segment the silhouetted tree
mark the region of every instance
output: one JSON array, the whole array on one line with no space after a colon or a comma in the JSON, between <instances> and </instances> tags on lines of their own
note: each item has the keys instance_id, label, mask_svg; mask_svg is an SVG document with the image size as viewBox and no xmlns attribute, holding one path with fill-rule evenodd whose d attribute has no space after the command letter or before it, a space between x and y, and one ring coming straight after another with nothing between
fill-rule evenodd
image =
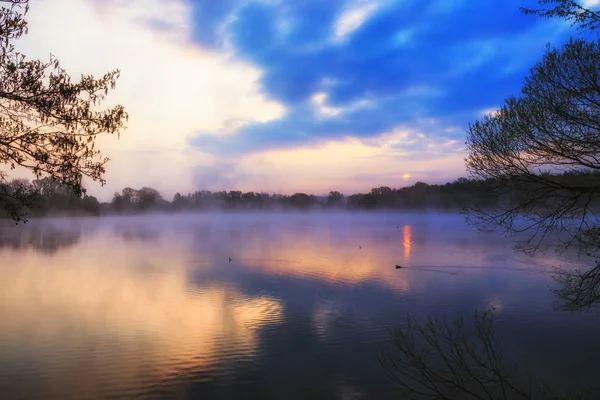
<instances>
[{"instance_id":1,"label":"silhouetted tree","mask_svg":"<svg viewBox=\"0 0 600 400\"><path fill-rule=\"evenodd\" d=\"M95 136L105 133L118 133L124 125L127 115L123 107L119 106L103 111L95 110L115 84L119 74L118 70L108 73L99 79L89 76L82 76L79 82L73 82L56 58L52 57L47 61L29 60L15 49L14 42L27 33L27 23L24 18L28 10L28 0L1 0L0 20L0 162L14 168L18 166L32 171L38 179L45 175L70 187L79 196L85 192L81 180L85 176L103 182L104 167L107 161L95 147ZM23 209L27 208L27 200L19 194L0 193L0 204L17 221L24 218ZM0 177L3 181L6 175L2 173Z\"/></svg>"},{"instance_id":2,"label":"silhouetted tree","mask_svg":"<svg viewBox=\"0 0 600 400\"><path fill-rule=\"evenodd\" d=\"M213 192L211 196L211 205L216 207L221 208L227 204L228 197L228 193L225 191L222 191L218 192Z\"/></svg>"},{"instance_id":3,"label":"silhouetted tree","mask_svg":"<svg viewBox=\"0 0 600 400\"><path fill-rule=\"evenodd\" d=\"M315 200L315 196L310 196L304 193L295 193L286 200L288 205L298 209L308 209L314 204Z\"/></svg>"},{"instance_id":4,"label":"silhouetted tree","mask_svg":"<svg viewBox=\"0 0 600 400\"><path fill-rule=\"evenodd\" d=\"M158 207L162 202L162 197L160 193L155 189L147 187L143 187L136 191L135 200L136 198L136 208L142 210L149 210Z\"/></svg>"},{"instance_id":5,"label":"silhouetted tree","mask_svg":"<svg viewBox=\"0 0 600 400\"><path fill-rule=\"evenodd\" d=\"M101 211L101 207L99 202L97 198L93 196L84 195L83 199L81 201L81 207L83 211L89 214L94 215L100 215Z\"/></svg>"},{"instance_id":6,"label":"silhouetted tree","mask_svg":"<svg viewBox=\"0 0 600 400\"><path fill-rule=\"evenodd\" d=\"M240 191L229 191L227 194L226 199L226 203L229 208L235 208L240 207L243 203L242 196L242 192Z\"/></svg>"},{"instance_id":7,"label":"silhouetted tree","mask_svg":"<svg viewBox=\"0 0 600 400\"><path fill-rule=\"evenodd\" d=\"M37 200L34 205L43 213L55 211L59 211L74 210L78 209L81 203L81 197L74 192L73 188L54 179L49 177L46 177L41 179L35 180L31 183L32 189L37 197Z\"/></svg>"},{"instance_id":8,"label":"silhouetted tree","mask_svg":"<svg viewBox=\"0 0 600 400\"><path fill-rule=\"evenodd\" d=\"M245 193L241 196L241 198L243 203L246 208L263 208L265 200L263 196L259 193L249 192Z\"/></svg>"},{"instance_id":9,"label":"silhouetted tree","mask_svg":"<svg viewBox=\"0 0 600 400\"><path fill-rule=\"evenodd\" d=\"M27 207L17 211L25 215L42 216L56 214L78 214L99 215L101 212L101 206L99 202L95 197L84 195L83 198L75 194L72 188L49 177L45 177L31 182L25 179L16 179L6 184L0 185L0 192L6 192L12 195L22 195L25 202L18 203L18 207ZM0 217L13 217L8 213L4 209L0 209Z\"/></svg>"},{"instance_id":10,"label":"silhouetted tree","mask_svg":"<svg viewBox=\"0 0 600 400\"><path fill-rule=\"evenodd\" d=\"M407 191L406 201L410 207L418 207L426 205L427 201L430 196L430 192L431 186L423 182L416 182L414 186Z\"/></svg>"},{"instance_id":11,"label":"silhouetted tree","mask_svg":"<svg viewBox=\"0 0 600 400\"><path fill-rule=\"evenodd\" d=\"M123 197L120 193L116 192L115 192L111 201L110 206L114 211L121 212L125 210L125 205Z\"/></svg>"},{"instance_id":12,"label":"silhouetted tree","mask_svg":"<svg viewBox=\"0 0 600 400\"><path fill-rule=\"evenodd\" d=\"M7 216L17 220L18 221L25 217L31 208L37 203L38 199L31 185L27 180L19 179L15 179L8 183L0 171L0 202L3 206L0 210L0 216Z\"/></svg>"},{"instance_id":13,"label":"silhouetted tree","mask_svg":"<svg viewBox=\"0 0 600 400\"><path fill-rule=\"evenodd\" d=\"M330 207L338 207L342 205L343 205L344 196L339 192L337 191L330 191L326 201L326 204Z\"/></svg>"},{"instance_id":14,"label":"silhouetted tree","mask_svg":"<svg viewBox=\"0 0 600 400\"><path fill-rule=\"evenodd\" d=\"M179 210L184 209L189 207L188 200L188 198L182 195L178 192L173 197L172 205L174 209Z\"/></svg>"},{"instance_id":15,"label":"silhouetted tree","mask_svg":"<svg viewBox=\"0 0 600 400\"><path fill-rule=\"evenodd\" d=\"M570 22L579 29L586 30L594 30L600 28L600 12L591 9L591 6L587 7L583 5L581 1L571 0L538 0L538 4L554 5L550 8L530 9L522 7L521 10L526 14L532 14L547 18L552 18L557 17Z\"/></svg>"},{"instance_id":16,"label":"silhouetted tree","mask_svg":"<svg viewBox=\"0 0 600 400\"><path fill-rule=\"evenodd\" d=\"M467 145L469 153L465 163L472 177L488 182L486 190L499 199L492 211L474 207L470 210L471 221L481 228L499 228L511 232L532 232L524 248L535 252L549 235L566 248L574 243L597 252L600 248L600 41L589 42L582 39L572 39L560 49L548 49L541 61L536 64L527 78L520 97L510 97L496 114L486 116L469 127ZM571 279L570 288L578 287L592 291L582 297L588 299L598 290L597 273L561 274L561 280ZM573 302L568 307L578 307ZM595 269L600 269L598 262Z\"/></svg>"}]
</instances>

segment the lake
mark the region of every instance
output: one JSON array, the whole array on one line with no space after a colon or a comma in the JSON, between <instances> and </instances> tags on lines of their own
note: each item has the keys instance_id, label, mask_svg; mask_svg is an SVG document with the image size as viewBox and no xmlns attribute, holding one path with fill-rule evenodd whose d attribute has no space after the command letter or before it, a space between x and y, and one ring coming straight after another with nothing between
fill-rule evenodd
<instances>
[{"instance_id":1,"label":"lake","mask_svg":"<svg viewBox=\"0 0 600 400\"><path fill-rule=\"evenodd\" d=\"M553 264L569 268L583 262L573 253L558 255L552 252L530 257L512 250L513 243L497 233L480 232L467 225L460 214L317 213L251 214L192 214L72 219L31 220L23 227L4 221L0 225L0 399L191 398L232 399L330 399L397 398L397 392L377 361L378 347L388 339L387 328L404 323L408 312L420 317L445 316L450 319L492 307L496 308L498 336L507 358L516 361L558 386L580 388L594 385L600 373L600 318L597 313L567 312L557 308L551 273ZM397 263L408 268L395 269Z\"/></svg>"}]
</instances>

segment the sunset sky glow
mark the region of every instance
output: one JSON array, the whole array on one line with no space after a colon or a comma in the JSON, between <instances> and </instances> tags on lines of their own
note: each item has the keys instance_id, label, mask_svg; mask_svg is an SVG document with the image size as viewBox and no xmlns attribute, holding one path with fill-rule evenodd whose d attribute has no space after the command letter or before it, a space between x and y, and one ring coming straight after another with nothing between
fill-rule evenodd
<instances>
[{"instance_id":1,"label":"sunset sky glow","mask_svg":"<svg viewBox=\"0 0 600 400\"><path fill-rule=\"evenodd\" d=\"M439 184L466 175L463 164L467 124L498 108L506 96L517 94L530 67L542 56L546 44L561 45L572 32L564 22L522 15L519 6L535 7L535 0L478 1L474 0L188 0L33 0L28 17L30 31L16 47L30 58L47 59L52 52L73 77L85 72L99 76L116 67L122 74L106 105L122 103L131 115L127 130L118 137L102 137L97 144L111 160L106 173L107 187L89 183L90 193L106 200L123 187L153 186L169 198L177 191L188 193L197 189L259 191L286 193L303 192L322 194L334 189L346 194L368 191L377 186L401 187L420 181Z\"/></svg>"}]
</instances>

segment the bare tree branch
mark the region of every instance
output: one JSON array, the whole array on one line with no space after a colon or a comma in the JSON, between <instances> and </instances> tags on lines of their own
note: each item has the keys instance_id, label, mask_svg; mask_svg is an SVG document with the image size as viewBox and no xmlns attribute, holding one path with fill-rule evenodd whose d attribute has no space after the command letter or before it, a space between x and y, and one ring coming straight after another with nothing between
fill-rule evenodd
<instances>
[{"instance_id":1,"label":"bare tree branch","mask_svg":"<svg viewBox=\"0 0 600 400\"><path fill-rule=\"evenodd\" d=\"M600 12L591 9L591 7L585 7L579 2L575 0L538 0L538 4L553 5L555 7L536 9L530 9L522 7L521 10L526 14L537 15L546 18L553 18L557 17L566 20L579 29L584 30L594 30L600 28Z\"/></svg>"},{"instance_id":2,"label":"bare tree branch","mask_svg":"<svg viewBox=\"0 0 600 400\"><path fill-rule=\"evenodd\" d=\"M469 221L482 229L499 229L513 235L529 234L521 243L523 250L533 253L551 244L560 252L574 245L592 254L600 252L600 41L590 42L580 39L572 39L560 49L548 48L542 60L535 65L526 79L521 96L508 98L497 114L489 115L469 126L467 144L469 154L465 162L472 177L485 183L485 189L498 199L497 207L490 209L473 207L468 210ZM597 296L600 285L595 267L586 273L573 271L555 275L565 288L556 292L563 296L568 308L589 307ZM586 18L596 18L592 11ZM577 289L582 291L579 296L575 293Z\"/></svg>"}]
</instances>

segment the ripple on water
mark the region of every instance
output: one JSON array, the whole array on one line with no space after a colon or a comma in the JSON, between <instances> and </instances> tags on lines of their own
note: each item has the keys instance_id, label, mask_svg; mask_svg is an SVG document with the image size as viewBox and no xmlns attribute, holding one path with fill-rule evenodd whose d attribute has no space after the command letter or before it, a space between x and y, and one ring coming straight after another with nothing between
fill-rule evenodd
<instances>
[{"instance_id":1,"label":"ripple on water","mask_svg":"<svg viewBox=\"0 0 600 400\"><path fill-rule=\"evenodd\" d=\"M265 393L285 397L300 393L329 398L384 398L395 393L375 363L377 345L388 339L388 329L404 323L407 311L422 316L431 314L451 317L494 305L501 315L501 333L518 333L508 354L526 349L531 363L553 376L561 375L571 382L593 381L595 365L590 358L583 367L573 367L578 349L594 354L600 327L590 316L556 313L547 285L551 283L547 271L557 258L530 259L509 255L511 245L468 229L451 217L442 217L445 229L441 232L435 218L368 215L326 220L309 216L288 220L224 219L188 220L173 230L165 219L146 224L140 217L127 230L122 219L118 230L106 219L94 231L79 230L86 240L60 240L60 228L44 231L44 223L38 224L35 238L53 234L53 253L37 251L29 241L25 250L0 248L3 263L0 267L0 391L17 397L47 399L142 398L182 398L200 393L243 394L256 398ZM554 351L561 359L543 364L556 338L568 350ZM396 271L396 263L412 267Z\"/></svg>"}]
</instances>

